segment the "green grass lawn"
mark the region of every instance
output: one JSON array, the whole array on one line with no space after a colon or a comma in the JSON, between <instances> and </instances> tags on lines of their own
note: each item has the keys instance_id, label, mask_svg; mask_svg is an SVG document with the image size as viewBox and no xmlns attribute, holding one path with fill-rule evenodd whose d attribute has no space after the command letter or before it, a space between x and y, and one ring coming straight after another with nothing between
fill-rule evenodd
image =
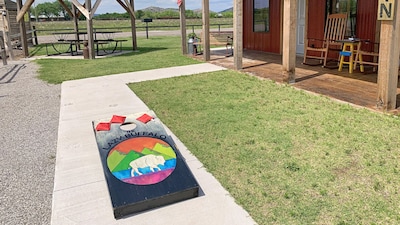
<instances>
[{"instance_id":1,"label":"green grass lawn","mask_svg":"<svg viewBox=\"0 0 400 225\"><path fill-rule=\"evenodd\" d=\"M373 112L338 103L325 97L312 95L285 85L281 85L229 70L190 76L137 83L128 85L158 116L180 139L188 148L222 184L260 225L282 224L400 224L400 172L400 121L398 117Z\"/></svg>"},{"instance_id":2,"label":"green grass lawn","mask_svg":"<svg viewBox=\"0 0 400 225\"><path fill-rule=\"evenodd\" d=\"M77 59L39 59L35 61L40 65L39 74L39 78L50 83L60 83L67 80L71 80L122 73L177 66L199 63L197 60L187 57L181 53L180 38L176 36L157 37L159 36L147 39L143 37L138 37L137 40L138 51L122 55L105 58L100 58L92 60L84 60L82 56ZM39 45L29 50L32 55L46 55L45 45ZM123 50L132 50L132 41L123 42Z\"/></svg>"}]
</instances>

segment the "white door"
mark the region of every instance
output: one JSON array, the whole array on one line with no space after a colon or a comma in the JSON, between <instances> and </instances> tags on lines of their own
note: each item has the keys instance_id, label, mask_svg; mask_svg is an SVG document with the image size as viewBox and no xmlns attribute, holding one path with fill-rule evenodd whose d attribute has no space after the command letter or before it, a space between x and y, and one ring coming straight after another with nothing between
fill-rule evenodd
<instances>
[{"instance_id":1,"label":"white door","mask_svg":"<svg viewBox=\"0 0 400 225\"><path fill-rule=\"evenodd\" d=\"M306 8L305 10L306 5L306 3L305 5L306 0L298 0L297 27L297 34L296 49L296 53L299 54L303 55L304 53L304 41L305 23L305 18Z\"/></svg>"}]
</instances>

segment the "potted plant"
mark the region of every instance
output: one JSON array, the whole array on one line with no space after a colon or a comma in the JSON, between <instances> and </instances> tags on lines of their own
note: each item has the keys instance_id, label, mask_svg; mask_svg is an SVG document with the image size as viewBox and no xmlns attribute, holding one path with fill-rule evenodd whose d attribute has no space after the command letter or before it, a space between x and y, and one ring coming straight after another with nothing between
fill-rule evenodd
<instances>
[{"instance_id":1,"label":"potted plant","mask_svg":"<svg viewBox=\"0 0 400 225\"><path fill-rule=\"evenodd\" d=\"M189 40L188 41L188 54L196 54L197 52L197 46L194 45L194 43L196 43L198 41L196 33L192 32L194 33L189 33L188 36Z\"/></svg>"},{"instance_id":2,"label":"potted plant","mask_svg":"<svg viewBox=\"0 0 400 225\"><path fill-rule=\"evenodd\" d=\"M196 33L190 33L189 35L188 33L189 42L190 42L194 43L192 42L197 39L197 37Z\"/></svg>"}]
</instances>

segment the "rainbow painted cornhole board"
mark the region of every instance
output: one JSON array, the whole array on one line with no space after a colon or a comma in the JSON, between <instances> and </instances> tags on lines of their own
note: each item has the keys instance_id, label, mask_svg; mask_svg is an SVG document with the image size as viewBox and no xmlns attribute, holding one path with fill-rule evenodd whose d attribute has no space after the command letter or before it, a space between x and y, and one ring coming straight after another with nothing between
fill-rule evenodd
<instances>
[{"instance_id":1,"label":"rainbow painted cornhole board","mask_svg":"<svg viewBox=\"0 0 400 225\"><path fill-rule=\"evenodd\" d=\"M172 138L168 135L161 122L156 116L152 110L148 112L128 115L127 116L115 115L111 118L93 121L93 126L103 168L114 212L114 217L118 219L127 215L197 197L199 192L199 186L194 177L177 148Z\"/></svg>"}]
</instances>

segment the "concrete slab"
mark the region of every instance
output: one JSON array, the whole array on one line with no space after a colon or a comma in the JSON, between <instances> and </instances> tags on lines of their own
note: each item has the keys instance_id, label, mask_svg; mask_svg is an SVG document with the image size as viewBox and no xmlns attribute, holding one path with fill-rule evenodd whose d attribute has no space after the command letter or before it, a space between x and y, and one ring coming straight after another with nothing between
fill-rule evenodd
<instances>
[{"instance_id":1,"label":"concrete slab","mask_svg":"<svg viewBox=\"0 0 400 225\"><path fill-rule=\"evenodd\" d=\"M190 152L180 140L166 127L168 132L174 140L201 188L201 193L199 197L140 213L116 220L113 215L112 207L92 127L92 121L103 118L108 118L115 114L124 115L151 110L125 85L129 83L209 72L226 69L208 63L200 64L138 72L122 74L64 82L62 85L58 140L51 222L53 225L74 224L113 224L162 225L166 224L183 225L189 224L194 225L249 225L256 224L246 211L235 203L233 198Z\"/></svg>"}]
</instances>

